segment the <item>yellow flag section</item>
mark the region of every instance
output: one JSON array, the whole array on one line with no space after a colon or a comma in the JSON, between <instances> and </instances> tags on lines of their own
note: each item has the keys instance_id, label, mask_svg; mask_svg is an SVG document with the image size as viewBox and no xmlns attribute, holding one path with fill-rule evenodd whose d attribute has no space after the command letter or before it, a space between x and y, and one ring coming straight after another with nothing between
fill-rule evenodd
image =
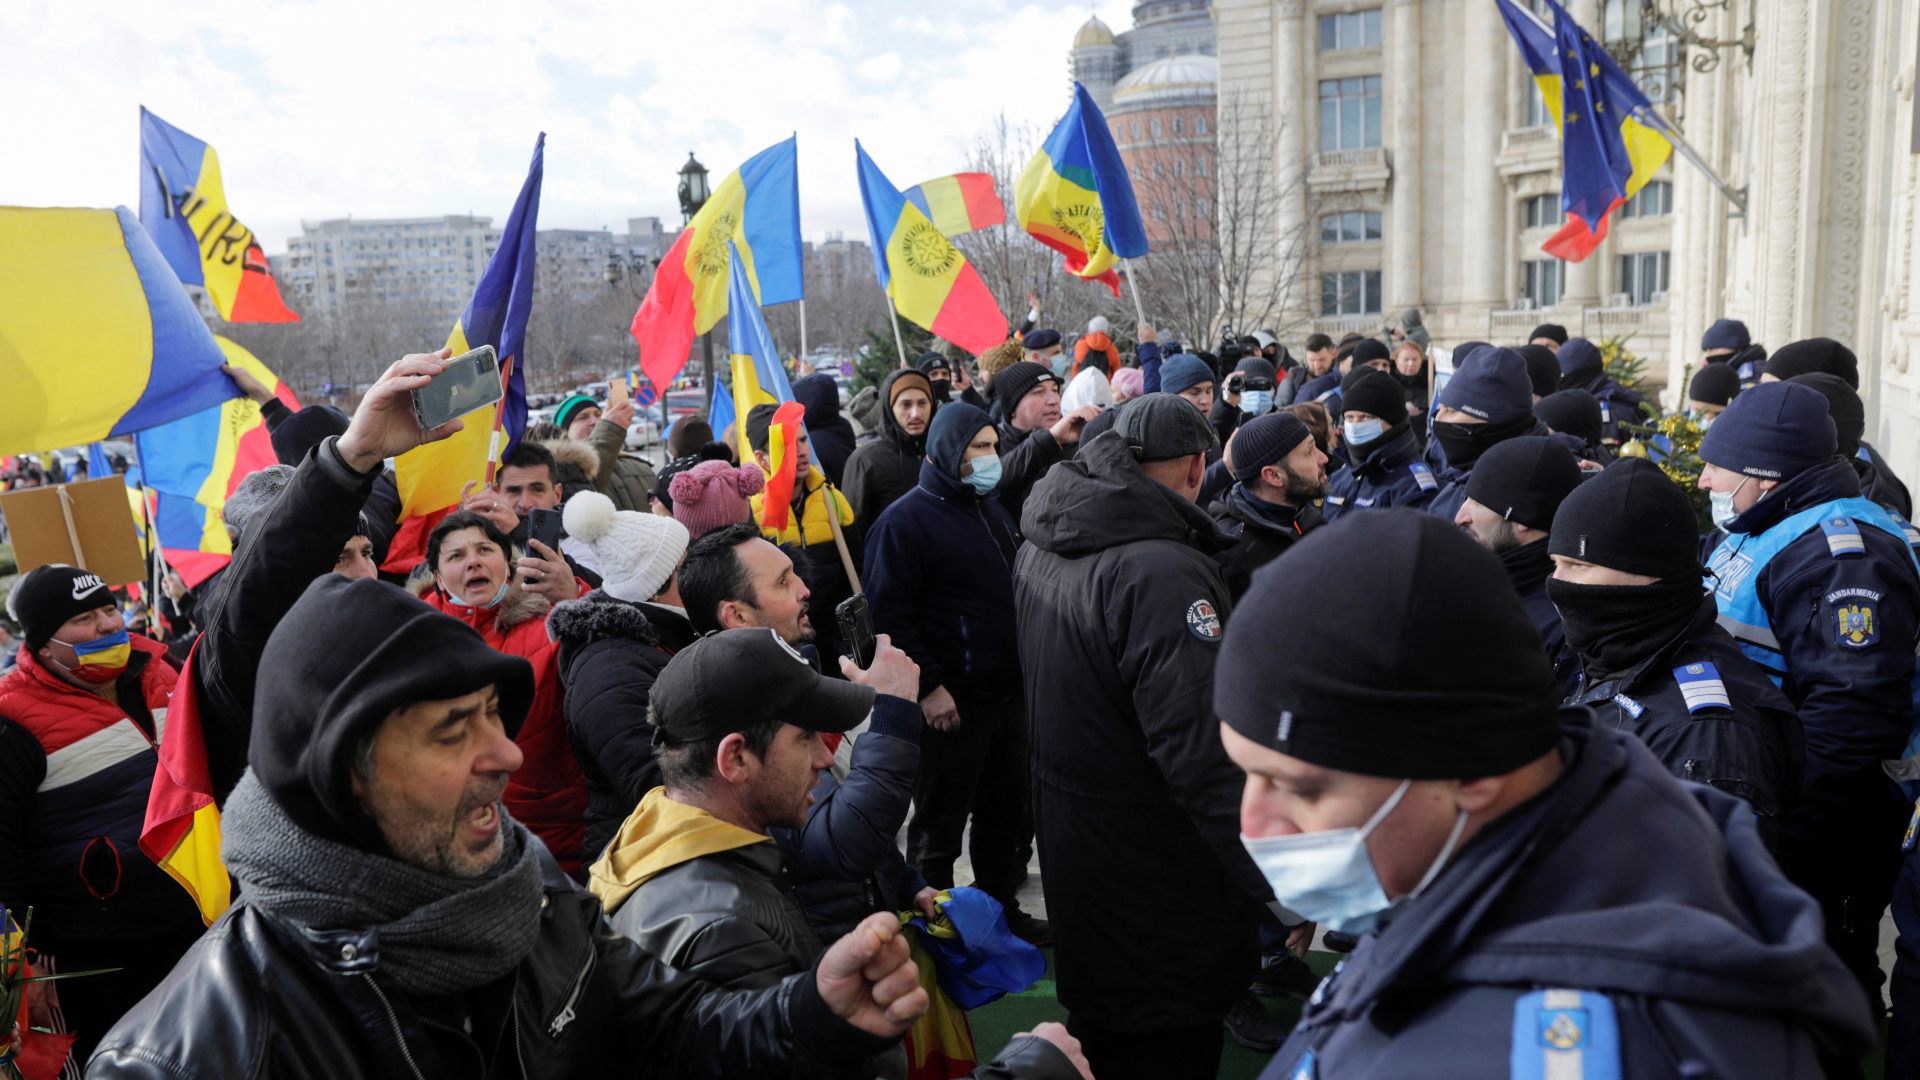
<instances>
[{"instance_id":1,"label":"yellow flag section","mask_svg":"<svg viewBox=\"0 0 1920 1080\"><path fill-rule=\"evenodd\" d=\"M488 464L497 451L493 444L499 405L463 417L464 428L449 438L415 448L395 460L397 486L402 502L402 528L391 545L392 553L383 568L399 573L410 569L423 550L426 533L459 504L466 484L485 484ZM457 323L446 344L456 357L470 350L463 327ZM395 565L396 559L411 560L405 567Z\"/></svg>"}]
</instances>

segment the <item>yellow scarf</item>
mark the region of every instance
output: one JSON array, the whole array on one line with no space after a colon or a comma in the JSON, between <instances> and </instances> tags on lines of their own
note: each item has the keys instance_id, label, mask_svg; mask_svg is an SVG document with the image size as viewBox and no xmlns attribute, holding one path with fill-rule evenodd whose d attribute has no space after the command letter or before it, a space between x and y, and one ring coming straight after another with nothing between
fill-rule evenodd
<instances>
[{"instance_id":1,"label":"yellow scarf","mask_svg":"<svg viewBox=\"0 0 1920 1080\"><path fill-rule=\"evenodd\" d=\"M601 901L609 915L646 881L667 869L703 856L770 841L769 837L717 819L707 811L667 799L664 786L652 789L623 824L604 857L590 867L589 891Z\"/></svg>"}]
</instances>

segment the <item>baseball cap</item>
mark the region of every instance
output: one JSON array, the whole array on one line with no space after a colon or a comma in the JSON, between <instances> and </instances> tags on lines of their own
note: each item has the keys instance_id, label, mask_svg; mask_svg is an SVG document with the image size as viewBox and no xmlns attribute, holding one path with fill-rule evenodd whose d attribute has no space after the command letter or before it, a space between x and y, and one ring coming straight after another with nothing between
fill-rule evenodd
<instances>
[{"instance_id":1,"label":"baseball cap","mask_svg":"<svg viewBox=\"0 0 1920 1080\"><path fill-rule=\"evenodd\" d=\"M772 717L811 731L837 733L856 727L871 711L877 693L872 687L822 676L771 628L735 628L707 635L676 654L655 681L649 696L654 722L668 743L683 743L737 732Z\"/></svg>"}]
</instances>

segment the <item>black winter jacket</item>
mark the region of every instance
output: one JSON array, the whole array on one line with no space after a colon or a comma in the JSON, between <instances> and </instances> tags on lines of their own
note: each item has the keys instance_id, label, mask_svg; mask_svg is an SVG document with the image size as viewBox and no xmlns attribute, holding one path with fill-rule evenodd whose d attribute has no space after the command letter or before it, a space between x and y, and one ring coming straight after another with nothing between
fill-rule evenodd
<instances>
[{"instance_id":1,"label":"black winter jacket","mask_svg":"<svg viewBox=\"0 0 1920 1080\"><path fill-rule=\"evenodd\" d=\"M1863 496L1899 514L1910 522L1913 517L1912 501L1908 489L1877 450L1863 440L1851 462L1859 478Z\"/></svg>"},{"instance_id":2,"label":"black winter jacket","mask_svg":"<svg viewBox=\"0 0 1920 1080\"><path fill-rule=\"evenodd\" d=\"M255 516L225 571L219 588L196 606L195 620L204 629L192 664L213 794L222 803L246 768L259 663L270 633L315 579L332 571L346 542L359 531L359 516L382 473L358 474L346 464L330 436L308 453L275 501Z\"/></svg>"},{"instance_id":3,"label":"black winter jacket","mask_svg":"<svg viewBox=\"0 0 1920 1080\"><path fill-rule=\"evenodd\" d=\"M596 590L583 598L558 605L548 615L547 634L560 645L558 668L564 689L567 737L585 778L587 794L583 862L593 863L647 792L662 783L652 751L653 726L647 722L648 697L652 683L674 653L692 643L696 635L685 618L656 605L630 603Z\"/></svg>"},{"instance_id":4,"label":"black winter jacket","mask_svg":"<svg viewBox=\"0 0 1920 1080\"><path fill-rule=\"evenodd\" d=\"M542 849L543 896L538 944L513 974L467 996L475 1016L472 1032L432 1022L380 972L378 934L364 930L303 931L241 901L222 915L160 986L109 1032L87 1066L89 1080L245 1077L255 1080L424 1080L428 1077L509 1078L702 1075L848 1077L893 1041L861 1032L832 1014L807 970L751 993L726 993L669 966L608 926L597 899L577 887Z\"/></svg>"},{"instance_id":5,"label":"black winter jacket","mask_svg":"<svg viewBox=\"0 0 1920 1080\"><path fill-rule=\"evenodd\" d=\"M1548 789L1496 819L1463 844L1431 885L1376 936L1368 936L1313 998L1262 1080L1309 1075L1324 1080L1532 1076L1605 1075L1657 1080L1705 1077L1812 1080L1826 1075L1819 1057L1858 1060L1875 1042L1860 986L1825 944L1819 905L1784 879L1755 832L1751 806L1716 789L1679 782L1636 738L1597 726L1586 709L1561 712L1565 771ZM1611 1042L1619 1066L1603 1073L1594 1068Z\"/></svg>"},{"instance_id":6,"label":"black winter jacket","mask_svg":"<svg viewBox=\"0 0 1920 1080\"><path fill-rule=\"evenodd\" d=\"M1320 510L1312 505L1299 508L1268 503L1248 494L1244 484L1235 484L1226 497L1209 508L1209 512L1224 535L1231 538L1231 546L1217 555L1233 602L1237 603L1250 586L1253 573L1283 554L1308 532L1327 523Z\"/></svg>"},{"instance_id":7,"label":"black winter jacket","mask_svg":"<svg viewBox=\"0 0 1920 1080\"><path fill-rule=\"evenodd\" d=\"M840 487L845 466L855 447L856 436L852 426L841 414L836 381L830 375L816 374L796 380L792 385L794 399L805 405L805 422L814 460L835 486Z\"/></svg>"},{"instance_id":8,"label":"black winter jacket","mask_svg":"<svg viewBox=\"0 0 1920 1080\"><path fill-rule=\"evenodd\" d=\"M918 485L884 512L866 538L865 582L876 632L889 634L894 645L908 653L920 668L921 697L943 685L952 693L1004 701L1021 693L1021 665L1014 608L1012 569L1020 541L1017 529L997 498L979 496L971 486L923 460Z\"/></svg>"},{"instance_id":9,"label":"black winter jacket","mask_svg":"<svg viewBox=\"0 0 1920 1080\"><path fill-rule=\"evenodd\" d=\"M1055 439L1050 429L1039 428L1024 432L1005 422L998 424L999 448L1003 474L995 493L1010 519L1017 523L1021 521L1025 502L1034 485L1047 475L1055 463L1067 456L1067 451Z\"/></svg>"},{"instance_id":10,"label":"black winter jacket","mask_svg":"<svg viewBox=\"0 0 1920 1080\"><path fill-rule=\"evenodd\" d=\"M1579 680L1580 665L1577 653L1568 642L1559 612L1547 594L1545 581L1553 574L1554 566L1548 551L1549 539L1543 539L1500 553L1498 557L1526 611L1540 632L1546 654L1552 666L1552 673L1565 695L1573 693Z\"/></svg>"},{"instance_id":11,"label":"black winter jacket","mask_svg":"<svg viewBox=\"0 0 1920 1080\"><path fill-rule=\"evenodd\" d=\"M1217 1023L1245 989L1258 962L1254 924L1271 891L1239 841L1239 808L1244 776L1225 754L1210 701L1214 666L1231 599L1213 555L1220 534L1204 511L1146 476L1116 432L1088 441L1076 460L1062 464L1036 487L1021 522L1028 541L1015 566L1015 591L1023 652L1049 661L1025 668L1036 825L1062 1005L1114 1029L1152 1031Z\"/></svg>"},{"instance_id":12,"label":"black winter jacket","mask_svg":"<svg viewBox=\"0 0 1920 1080\"><path fill-rule=\"evenodd\" d=\"M1792 704L1717 622L1718 606L1709 593L1688 625L1669 641L1658 643L1646 657L1619 677L1582 685L1567 703L1592 706L1601 724L1635 734L1679 778L1707 784L1745 799L1761 817L1776 818L1790 807L1800 790L1805 754L1800 722ZM1683 690L1680 677L1691 680Z\"/></svg>"},{"instance_id":13,"label":"black winter jacket","mask_svg":"<svg viewBox=\"0 0 1920 1080\"><path fill-rule=\"evenodd\" d=\"M879 435L854 447L844 466L845 483L840 485L854 512L858 529L863 532L875 522L888 506L914 488L925 456L925 432L918 436L909 435L900 425L886 404L893 383L908 371L903 369L888 374L880 385L880 407L877 411Z\"/></svg>"}]
</instances>

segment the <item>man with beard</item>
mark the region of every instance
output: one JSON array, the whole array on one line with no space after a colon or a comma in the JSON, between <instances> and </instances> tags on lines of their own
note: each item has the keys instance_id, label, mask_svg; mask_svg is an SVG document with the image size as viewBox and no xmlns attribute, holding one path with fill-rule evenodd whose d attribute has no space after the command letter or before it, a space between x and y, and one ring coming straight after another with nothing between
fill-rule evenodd
<instances>
[{"instance_id":1,"label":"man with beard","mask_svg":"<svg viewBox=\"0 0 1920 1080\"><path fill-rule=\"evenodd\" d=\"M1421 460L1422 449L1412 429L1402 385L1393 375L1368 368L1358 370L1343 394L1343 437L1351 467L1331 478L1323 512L1329 523L1348 511L1399 506L1421 510L1437 496L1439 487L1430 466Z\"/></svg>"},{"instance_id":2,"label":"man with beard","mask_svg":"<svg viewBox=\"0 0 1920 1080\"><path fill-rule=\"evenodd\" d=\"M1592 394L1600 403L1602 416L1602 444L1614 450L1634 434L1621 428L1622 423L1644 424L1651 414L1641 394L1622 385L1604 371L1604 358L1597 347L1586 338L1572 338L1556 352L1561 371L1560 390L1583 389Z\"/></svg>"},{"instance_id":3,"label":"man with beard","mask_svg":"<svg viewBox=\"0 0 1920 1080\"><path fill-rule=\"evenodd\" d=\"M1561 617L1548 595L1546 580L1554 567L1547 548L1555 513L1564 499L1582 483L1583 473L1571 453L1548 437L1522 436L1497 445L1483 455L1466 482L1467 498L1453 520L1498 557L1528 614L1539 629L1554 677L1566 694L1574 691L1579 666L1562 630Z\"/></svg>"},{"instance_id":4,"label":"man with beard","mask_svg":"<svg viewBox=\"0 0 1920 1080\"><path fill-rule=\"evenodd\" d=\"M1517 350L1477 344L1457 365L1456 372L1438 396L1431 429L1433 440L1427 454L1442 488L1427 509L1452 522L1467 497L1465 483L1479 457L1496 444L1521 435L1543 434L1545 430L1533 414L1531 388L1524 358Z\"/></svg>"},{"instance_id":5,"label":"man with beard","mask_svg":"<svg viewBox=\"0 0 1920 1080\"><path fill-rule=\"evenodd\" d=\"M920 466L924 459L926 432L935 408L933 386L927 376L917 370L903 369L890 372L880 385L879 437L856 446L844 467L844 491L854 512L857 531L863 535L891 503L917 486Z\"/></svg>"},{"instance_id":6,"label":"man with beard","mask_svg":"<svg viewBox=\"0 0 1920 1080\"><path fill-rule=\"evenodd\" d=\"M1234 545L1217 556L1232 597L1236 602L1250 585L1253 572L1284 553L1306 533L1327 523L1314 502L1327 494L1328 484L1324 468L1330 458L1320 451L1307 426L1291 413L1283 411L1251 419L1234 436L1232 452L1234 487L1208 510L1223 533L1236 539Z\"/></svg>"},{"instance_id":7,"label":"man with beard","mask_svg":"<svg viewBox=\"0 0 1920 1080\"><path fill-rule=\"evenodd\" d=\"M1302 388L1307 384L1326 375L1332 370L1336 353L1335 343L1325 334L1315 333L1307 338L1305 344L1305 360L1290 371L1275 393L1276 406L1285 407L1295 403Z\"/></svg>"},{"instance_id":8,"label":"man with beard","mask_svg":"<svg viewBox=\"0 0 1920 1080\"><path fill-rule=\"evenodd\" d=\"M1797 798L1804 768L1802 729L1793 705L1717 621L1718 606L1701 582L1694 510L1685 493L1648 459L1622 458L1569 495L1554 514L1549 548L1554 569L1544 589L1564 620L1566 641L1576 650L1583 677L1567 704L1592 706L1603 725L1635 733L1677 777L1718 788L1747 800L1770 849L1776 842L1779 817Z\"/></svg>"}]
</instances>

